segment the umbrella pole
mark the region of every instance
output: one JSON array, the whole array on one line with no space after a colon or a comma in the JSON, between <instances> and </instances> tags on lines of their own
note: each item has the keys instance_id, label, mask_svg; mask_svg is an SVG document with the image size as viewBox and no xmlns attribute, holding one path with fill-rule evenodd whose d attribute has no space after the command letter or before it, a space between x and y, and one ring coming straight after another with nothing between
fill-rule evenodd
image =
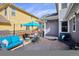
<instances>
[{"instance_id":1,"label":"umbrella pole","mask_svg":"<svg viewBox=\"0 0 79 59\"><path fill-rule=\"evenodd\" d=\"M13 35L15 35L15 23L14 26Z\"/></svg>"},{"instance_id":2,"label":"umbrella pole","mask_svg":"<svg viewBox=\"0 0 79 59\"><path fill-rule=\"evenodd\" d=\"M32 24L32 34L33 32L33 22Z\"/></svg>"},{"instance_id":3,"label":"umbrella pole","mask_svg":"<svg viewBox=\"0 0 79 59\"><path fill-rule=\"evenodd\" d=\"M32 27L32 34L33 32L33 25Z\"/></svg>"}]
</instances>

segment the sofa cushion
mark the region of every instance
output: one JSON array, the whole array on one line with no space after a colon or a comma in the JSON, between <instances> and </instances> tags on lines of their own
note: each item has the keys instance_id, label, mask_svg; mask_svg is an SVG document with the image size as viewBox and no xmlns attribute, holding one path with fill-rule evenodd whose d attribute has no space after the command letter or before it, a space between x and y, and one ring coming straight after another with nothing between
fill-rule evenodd
<instances>
[{"instance_id":1,"label":"sofa cushion","mask_svg":"<svg viewBox=\"0 0 79 59\"><path fill-rule=\"evenodd\" d=\"M4 41L8 41L8 45L6 47L8 49L14 48L15 47L21 44L23 44L23 41L20 40L19 36L18 36L12 35L14 36L10 36L2 37L0 38L2 42L3 41L6 42ZM2 43L2 48L5 48L5 46L4 43Z\"/></svg>"},{"instance_id":2,"label":"sofa cushion","mask_svg":"<svg viewBox=\"0 0 79 59\"><path fill-rule=\"evenodd\" d=\"M9 44L7 45L12 44L12 40L11 40L10 36L8 36L4 38L7 39L8 43Z\"/></svg>"},{"instance_id":3,"label":"sofa cushion","mask_svg":"<svg viewBox=\"0 0 79 59\"><path fill-rule=\"evenodd\" d=\"M11 36L11 38L12 42L16 42L21 40L20 39L19 36L16 36L15 35Z\"/></svg>"},{"instance_id":4,"label":"sofa cushion","mask_svg":"<svg viewBox=\"0 0 79 59\"><path fill-rule=\"evenodd\" d=\"M4 44L2 42L4 39L4 37L0 37L1 43L1 47L4 48L5 48Z\"/></svg>"},{"instance_id":5,"label":"sofa cushion","mask_svg":"<svg viewBox=\"0 0 79 59\"><path fill-rule=\"evenodd\" d=\"M20 41L9 45L5 48L10 49L11 49L17 46L22 44L24 42Z\"/></svg>"},{"instance_id":6,"label":"sofa cushion","mask_svg":"<svg viewBox=\"0 0 79 59\"><path fill-rule=\"evenodd\" d=\"M5 39L1 42L5 45L8 46L9 43L7 39Z\"/></svg>"}]
</instances>

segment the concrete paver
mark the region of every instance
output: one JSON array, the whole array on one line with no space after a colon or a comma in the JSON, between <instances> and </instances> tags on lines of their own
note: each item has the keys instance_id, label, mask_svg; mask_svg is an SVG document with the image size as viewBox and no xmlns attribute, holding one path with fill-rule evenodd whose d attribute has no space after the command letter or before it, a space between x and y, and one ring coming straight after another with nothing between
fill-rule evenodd
<instances>
[{"instance_id":1,"label":"concrete paver","mask_svg":"<svg viewBox=\"0 0 79 59\"><path fill-rule=\"evenodd\" d=\"M75 55L79 55L78 52L78 50L68 50L68 46L66 46L66 45L62 43L57 40L52 41L50 40L44 39L40 41L38 42L40 43L33 43L26 45L25 46L20 48L13 51L8 51L5 49L4 49L0 51L0 55L9 56L58 56L56 55L61 56L68 55L66 56L73 55L71 56Z\"/></svg>"}]
</instances>

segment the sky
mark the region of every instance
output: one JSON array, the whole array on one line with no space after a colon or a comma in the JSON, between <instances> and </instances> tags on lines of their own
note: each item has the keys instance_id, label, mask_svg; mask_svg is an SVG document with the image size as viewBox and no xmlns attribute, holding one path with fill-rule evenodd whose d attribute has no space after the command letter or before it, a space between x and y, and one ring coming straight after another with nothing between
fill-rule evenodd
<instances>
[{"instance_id":1,"label":"sky","mask_svg":"<svg viewBox=\"0 0 79 59\"><path fill-rule=\"evenodd\" d=\"M30 13L38 17L39 18L41 18L43 15L55 13L56 11L56 7L54 3L14 3L15 5Z\"/></svg>"}]
</instances>

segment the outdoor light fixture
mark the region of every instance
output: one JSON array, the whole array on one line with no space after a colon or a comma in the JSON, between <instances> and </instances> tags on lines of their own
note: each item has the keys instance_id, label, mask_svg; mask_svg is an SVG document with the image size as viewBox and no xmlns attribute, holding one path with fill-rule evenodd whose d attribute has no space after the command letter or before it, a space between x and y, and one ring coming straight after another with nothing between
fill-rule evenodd
<instances>
[{"instance_id":1,"label":"outdoor light fixture","mask_svg":"<svg viewBox=\"0 0 79 59\"><path fill-rule=\"evenodd\" d=\"M75 12L75 16L76 15L79 13Z\"/></svg>"}]
</instances>

